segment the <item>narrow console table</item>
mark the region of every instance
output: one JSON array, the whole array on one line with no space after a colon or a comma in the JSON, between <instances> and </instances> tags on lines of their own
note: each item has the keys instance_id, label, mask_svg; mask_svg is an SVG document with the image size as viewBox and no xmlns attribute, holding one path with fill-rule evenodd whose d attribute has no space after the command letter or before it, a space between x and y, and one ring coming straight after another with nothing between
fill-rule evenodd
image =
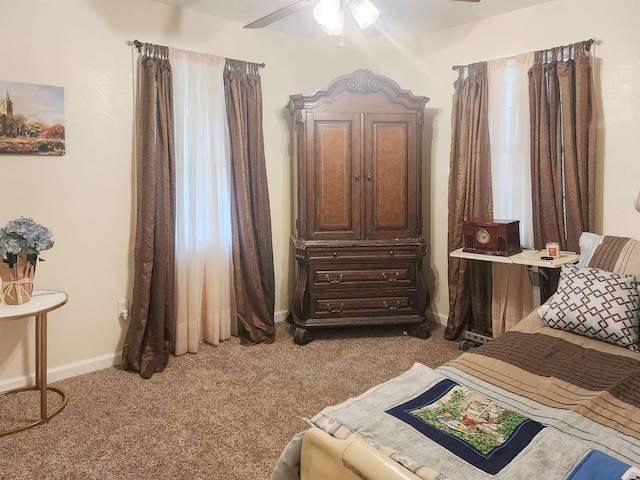
<instances>
[{"instance_id":1,"label":"narrow console table","mask_svg":"<svg viewBox=\"0 0 640 480\"><path fill-rule=\"evenodd\" d=\"M540 258L546 255L545 250L523 249L520 253L509 256L501 256L481 254L465 252L461 248L450 253L451 257L499 263L516 264L525 265L530 273L538 273L540 267L547 268L559 268L564 264L578 262L580 255L572 252L560 252L560 256L551 260L544 260ZM543 301L541 297L540 285L530 274L530 278L532 282L534 307L540 306Z\"/></svg>"},{"instance_id":2,"label":"narrow console table","mask_svg":"<svg viewBox=\"0 0 640 480\"><path fill-rule=\"evenodd\" d=\"M542 298L542 290L540 281L539 268L560 268L563 264L576 263L579 259L579 254L564 251L560 252L560 256L551 260L544 260L540 258L546 255L546 250L524 249L520 253L509 256L502 256L465 252L460 248L450 253L451 257L498 263L517 264L526 266L533 289L533 301L534 307L540 306L545 299ZM473 332L465 331L463 339L460 346L461 350L467 350L469 346L469 342L476 344L482 344L492 339L488 337Z\"/></svg>"},{"instance_id":3,"label":"narrow console table","mask_svg":"<svg viewBox=\"0 0 640 480\"><path fill-rule=\"evenodd\" d=\"M9 321L31 317L35 317L36 326L35 333L35 385L13 389L0 393L0 399L7 395L24 391L33 390L40 390L40 419L32 423L7 431L0 431L0 437L6 435L24 430L47 421L62 411L67 404L68 398L67 393L61 389L47 386L47 313L66 304L68 298L66 293L60 291L42 290L34 291L30 301L20 305L0 305L0 325L5 321ZM55 392L61 396L61 404L54 410L47 412L47 390Z\"/></svg>"}]
</instances>

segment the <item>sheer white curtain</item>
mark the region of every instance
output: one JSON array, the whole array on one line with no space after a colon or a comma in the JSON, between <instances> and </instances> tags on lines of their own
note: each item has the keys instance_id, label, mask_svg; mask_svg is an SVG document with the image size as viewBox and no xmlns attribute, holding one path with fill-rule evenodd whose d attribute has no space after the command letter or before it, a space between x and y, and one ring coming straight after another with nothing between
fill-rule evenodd
<instances>
[{"instance_id":1,"label":"sheer white curtain","mask_svg":"<svg viewBox=\"0 0 640 480\"><path fill-rule=\"evenodd\" d=\"M491 154L493 211L494 218L520 220L520 240L524 247L533 248L533 225L531 191L530 152L530 117L528 77L528 71L534 63L534 52L511 57L488 61L489 99L488 110ZM533 308L532 288L525 266L493 263L492 270L492 333L495 338L512 326Z\"/></svg>"},{"instance_id":2,"label":"sheer white curtain","mask_svg":"<svg viewBox=\"0 0 640 480\"><path fill-rule=\"evenodd\" d=\"M488 109L491 152L494 218L520 220L520 239L525 247L533 248L533 228L531 195L530 150L530 119L528 70L534 65L534 52L516 56L488 61L489 97Z\"/></svg>"},{"instance_id":3,"label":"sheer white curtain","mask_svg":"<svg viewBox=\"0 0 640 480\"><path fill-rule=\"evenodd\" d=\"M195 353L203 340L215 345L237 333L232 275L230 197L230 165L229 142L223 78L224 58L169 48L169 56L173 72L177 195L176 262L176 319L175 354Z\"/></svg>"}]
</instances>

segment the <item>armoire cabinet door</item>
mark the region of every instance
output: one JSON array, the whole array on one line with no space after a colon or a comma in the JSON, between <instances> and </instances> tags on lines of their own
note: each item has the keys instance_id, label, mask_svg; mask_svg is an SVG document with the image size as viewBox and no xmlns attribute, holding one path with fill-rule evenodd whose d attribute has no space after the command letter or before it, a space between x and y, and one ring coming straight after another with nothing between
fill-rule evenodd
<instances>
[{"instance_id":1,"label":"armoire cabinet door","mask_svg":"<svg viewBox=\"0 0 640 480\"><path fill-rule=\"evenodd\" d=\"M360 116L349 113L309 113L307 120L307 186L308 238L316 240L326 239L337 240L360 239L362 234L361 193L361 185L363 181L360 163L361 159Z\"/></svg>"},{"instance_id":2,"label":"armoire cabinet door","mask_svg":"<svg viewBox=\"0 0 640 480\"><path fill-rule=\"evenodd\" d=\"M419 223L417 205L418 179L417 158L417 120L414 114L391 113L387 114L364 114L364 143L365 195L365 239L382 239L416 237Z\"/></svg>"}]
</instances>

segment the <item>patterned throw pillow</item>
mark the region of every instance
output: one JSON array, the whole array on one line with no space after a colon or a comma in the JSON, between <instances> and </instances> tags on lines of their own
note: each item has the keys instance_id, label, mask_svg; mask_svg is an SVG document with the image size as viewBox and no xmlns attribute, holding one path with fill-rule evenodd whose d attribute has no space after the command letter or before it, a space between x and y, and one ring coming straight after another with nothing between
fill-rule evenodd
<instances>
[{"instance_id":1,"label":"patterned throw pillow","mask_svg":"<svg viewBox=\"0 0 640 480\"><path fill-rule=\"evenodd\" d=\"M640 322L640 293L637 287L638 278L632 275L622 275L594 268L571 265L563 265L561 272L557 290L552 298L548 309L542 314L542 321L546 326L579 334L623 346L628 347L638 342L638 326Z\"/></svg>"}]
</instances>

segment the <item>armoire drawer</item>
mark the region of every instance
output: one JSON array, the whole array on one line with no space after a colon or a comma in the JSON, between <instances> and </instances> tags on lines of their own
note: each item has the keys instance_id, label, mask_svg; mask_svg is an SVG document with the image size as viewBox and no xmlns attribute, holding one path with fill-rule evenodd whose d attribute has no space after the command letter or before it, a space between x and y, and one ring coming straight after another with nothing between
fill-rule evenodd
<instances>
[{"instance_id":1,"label":"armoire drawer","mask_svg":"<svg viewBox=\"0 0 640 480\"><path fill-rule=\"evenodd\" d=\"M416 263L406 262L388 264L372 267L368 265L356 264L348 264L334 265L327 263L311 264L309 270L309 285L311 292L317 289L330 288L397 287L415 286Z\"/></svg>"},{"instance_id":2,"label":"armoire drawer","mask_svg":"<svg viewBox=\"0 0 640 480\"><path fill-rule=\"evenodd\" d=\"M310 317L315 318L351 317L402 315L411 315L416 314L416 291L399 291L395 292L378 292L372 291L365 294L354 292L350 295L349 291L324 295L320 293L310 293Z\"/></svg>"},{"instance_id":3,"label":"armoire drawer","mask_svg":"<svg viewBox=\"0 0 640 480\"><path fill-rule=\"evenodd\" d=\"M333 260L345 261L390 260L398 259L413 260L418 258L416 247L403 245L399 246L390 245L388 246L373 246L359 247L309 248L308 253L308 258L310 262Z\"/></svg>"}]
</instances>

